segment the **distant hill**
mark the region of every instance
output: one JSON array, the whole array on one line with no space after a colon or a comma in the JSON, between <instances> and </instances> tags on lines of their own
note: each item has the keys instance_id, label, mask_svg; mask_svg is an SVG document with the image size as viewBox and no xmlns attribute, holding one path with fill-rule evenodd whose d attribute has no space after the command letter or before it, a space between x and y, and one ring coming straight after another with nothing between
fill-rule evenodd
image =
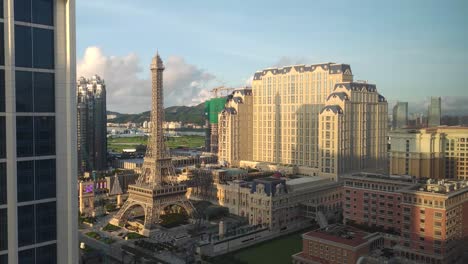
<instances>
[{"instance_id":1,"label":"distant hill","mask_svg":"<svg viewBox=\"0 0 468 264\"><path fill-rule=\"evenodd\" d=\"M172 106L165 109L165 121L171 121L189 123L194 123L199 125L203 125L205 123L204 119L204 115L205 103L200 104L195 106ZM138 114L125 114L111 111L107 111L107 114L111 114L116 115L116 118L108 121L115 123L125 123L129 122L136 123L142 123L145 121L149 121L150 117L150 111L143 112Z\"/></svg>"}]
</instances>

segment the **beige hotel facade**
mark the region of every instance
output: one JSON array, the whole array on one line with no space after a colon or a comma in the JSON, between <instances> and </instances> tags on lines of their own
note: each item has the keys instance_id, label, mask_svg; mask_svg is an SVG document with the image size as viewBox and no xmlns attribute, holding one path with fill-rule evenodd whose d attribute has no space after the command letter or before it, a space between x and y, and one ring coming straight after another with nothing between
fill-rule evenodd
<instances>
[{"instance_id":1,"label":"beige hotel facade","mask_svg":"<svg viewBox=\"0 0 468 264\"><path fill-rule=\"evenodd\" d=\"M412 129L408 129L394 130L389 133L390 148L389 152L390 160L390 173L397 175L410 175L418 178L449 179L468 179L468 128L455 126L442 126L438 127L428 128L418 130Z\"/></svg>"},{"instance_id":2,"label":"beige hotel facade","mask_svg":"<svg viewBox=\"0 0 468 264\"><path fill-rule=\"evenodd\" d=\"M384 97L378 94L375 85L353 81L353 76L350 65L345 64L324 63L312 65L300 65L277 68L269 68L255 73L252 84L252 144L240 144L241 148L250 148L252 152L252 162L265 163L297 167L297 173L308 175L327 175L333 178L342 173L366 170L370 171L387 166L385 144L387 125L387 104ZM224 143L225 148L230 148L228 144L235 144L232 140ZM230 130L238 130L241 128L231 127ZM220 153L226 152L221 145ZM225 129L221 121L220 130ZM229 123L224 122L224 126L229 126Z\"/></svg>"}]
</instances>

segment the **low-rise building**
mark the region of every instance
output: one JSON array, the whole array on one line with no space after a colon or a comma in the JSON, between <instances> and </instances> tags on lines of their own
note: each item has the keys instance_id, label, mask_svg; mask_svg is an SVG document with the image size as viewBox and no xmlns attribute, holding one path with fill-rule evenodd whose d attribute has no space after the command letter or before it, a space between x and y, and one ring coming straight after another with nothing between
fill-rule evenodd
<instances>
[{"instance_id":1,"label":"low-rise building","mask_svg":"<svg viewBox=\"0 0 468 264\"><path fill-rule=\"evenodd\" d=\"M368 233L353 227L339 225L335 225L315 230L302 235L303 241L303 251L292 256L294 264L339 263L356 263L360 257L367 255L374 249L383 247L384 239L379 233Z\"/></svg>"},{"instance_id":2,"label":"low-rise building","mask_svg":"<svg viewBox=\"0 0 468 264\"><path fill-rule=\"evenodd\" d=\"M432 263L461 263L463 242L468 241L468 182L463 180L420 180L405 176L392 176L365 174L361 173L343 177L344 185L344 218L346 223L378 228L385 232L391 231L400 235L399 241L393 246L399 257L405 258L415 262Z\"/></svg>"},{"instance_id":3,"label":"low-rise building","mask_svg":"<svg viewBox=\"0 0 468 264\"><path fill-rule=\"evenodd\" d=\"M466 248L466 243L468 239L468 182L457 180L429 180L425 183L420 183L405 189L398 191L402 194L401 207L403 213L402 232L402 239L398 249L400 256L419 262L432 263L467 263L460 260Z\"/></svg>"},{"instance_id":4,"label":"low-rise building","mask_svg":"<svg viewBox=\"0 0 468 264\"><path fill-rule=\"evenodd\" d=\"M408 187L413 185L413 181L411 177L382 175L363 173L342 176L343 184L343 214L345 221L365 226L374 227L391 232L400 233L401 221L402 216L401 211L400 204L402 197L402 193L396 192L402 188Z\"/></svg>"},{"instance_id":5,"label":"low-rise building","mask_svg":"<svg viewBox=\"0 0 468 264\"><path fill-rule=\"evenodd\" d=\"M389 151L390 161L390 174L401 175L408 175L420 178L425 178L442 179L449 178L468 179L468 127L448 126L442 126L438 127L428 128L417 130L413 129L397 130L389 132L389 137L390 147Z\"/></svg>"},{"instance_id":6,"label":"low-rise building","mask_svg":"<svg viewBox=\"0 0 468 264\"><path fill-rule=\"evenodd\" d=\"M302 225L306 222L310 222L310 218L315 219L315 214L307 213L321 211L325 213L338 212L341 208L341 192L340 183L332 181L328 178L320 177L298 177L294 179L281 177L278 175L257 179L250 181L237 180L224 183L216 184L218 204L229 208L230 213L245 217L249 220L249 224L254 225L262 225L268 227L272 230L283 230Z\"/></svg>"}]
</instances>

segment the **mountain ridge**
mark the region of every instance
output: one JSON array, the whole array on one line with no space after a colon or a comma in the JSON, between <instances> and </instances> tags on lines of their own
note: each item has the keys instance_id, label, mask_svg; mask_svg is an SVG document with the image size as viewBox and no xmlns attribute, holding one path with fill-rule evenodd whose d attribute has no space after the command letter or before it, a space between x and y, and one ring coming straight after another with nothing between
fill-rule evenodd
<instances>
[{"instance_id":1,"label":"mountain ridge","mask_svg":"<svg viewBox=\"0 0 468 264\"><path fill-rule=\"evenodd\" d=\"M205 104L204 102L194 106L173 106L165 108L165 121L171 122L175 122L192 123L199 125L203 125L205 122L204 114L205 116ZM150 120L150 111L146 111L141 113L135 114L129 114L121 113L114 111L107 111L107 115L116 115L116 117L108 120L108 122L117 123L142 123Z\"/></svg>"}]
</instances>

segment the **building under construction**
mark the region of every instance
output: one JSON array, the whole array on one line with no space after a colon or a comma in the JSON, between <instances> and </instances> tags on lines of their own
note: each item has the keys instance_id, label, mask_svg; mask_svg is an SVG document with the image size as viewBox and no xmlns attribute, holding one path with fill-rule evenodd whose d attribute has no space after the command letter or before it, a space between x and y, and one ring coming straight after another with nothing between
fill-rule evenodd
<instances>
[{"instance_id":1,"label":"building under construction","mask_svg":"<svg viewBox=\"0 0 468 264\"><path fill-rule=\"evenodd\" d=\"M225 96L220 98L213 98L205 102L205 108L206 126L205 147L206 151L213 153L218 153L218 115L224 108L226 101Z\"/></svg>"}]
</instances>

